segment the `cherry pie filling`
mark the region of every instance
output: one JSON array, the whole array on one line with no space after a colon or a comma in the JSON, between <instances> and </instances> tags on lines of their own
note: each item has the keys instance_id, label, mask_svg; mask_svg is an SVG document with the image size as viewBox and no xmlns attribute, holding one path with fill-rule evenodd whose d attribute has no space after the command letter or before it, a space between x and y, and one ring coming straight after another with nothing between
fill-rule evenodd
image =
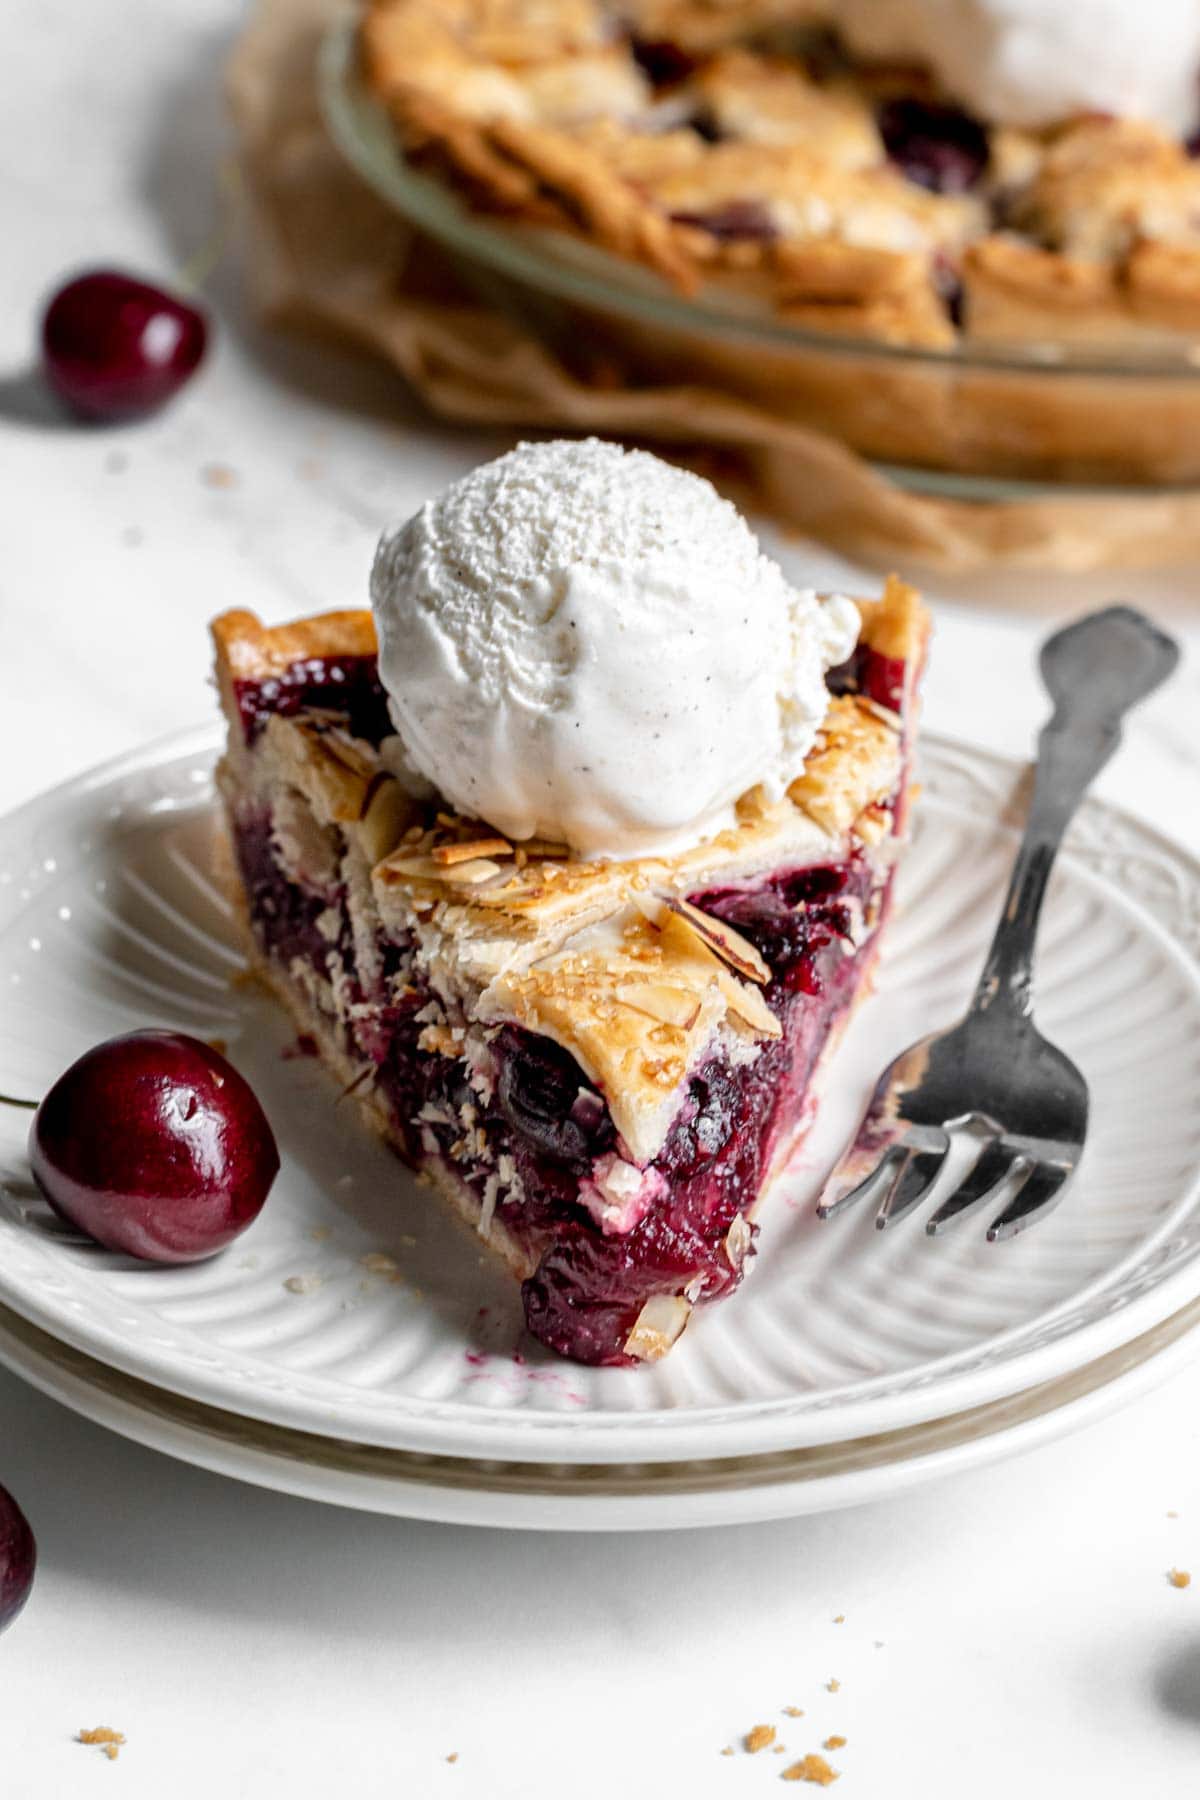
<instances>
[{"instance_id":1,"label":"cherry pie filling","mask_svg":"<svg viewBox=\"0 0 1200 1800\"><path fill-rule=\"evenodd\" d=\"M692 1072L670 1133L623 1212L604 1207L597 1179L621 1149L605 1100L567 1051L551 1040L510 1025L485 1028L467 1057L431 1053L420 1041L439 1005L415 959L412 940L379 933L371 956L363 959L340 874L319 888L303 885L281 865L270 809L244 800L234 819L235 847L255 933L264 953L290 975L311 970L310 996L337 995L336 1009L321 1004L325 1024L372 1083L410 1163L439 1162L472 1190L486 1216L499 1219L534 1267L522 1288L526 1319L533 1336L570 1359L595 1364L628 1364L626 1343L647 1299L684 1290L691 1301L712 1299L737 1287L756 1229L746 1221L777 1158L807 1121L810 1077L828 1038L860 988L890 891L891 863L859 849L840 863L780 871L749 885L698 892L689 898L754 943L773 973L763 995L782 1025L782 1036L738 1064L717 1052ZM237 700L248 743L273 711L339 713L355 734L377 743L390 729L372 658L309 659L268 684L240 683ZM895 710L902 700L904 665L862 649L829 679L834 691L857 689Z\"/></svg>"}]
</instances>

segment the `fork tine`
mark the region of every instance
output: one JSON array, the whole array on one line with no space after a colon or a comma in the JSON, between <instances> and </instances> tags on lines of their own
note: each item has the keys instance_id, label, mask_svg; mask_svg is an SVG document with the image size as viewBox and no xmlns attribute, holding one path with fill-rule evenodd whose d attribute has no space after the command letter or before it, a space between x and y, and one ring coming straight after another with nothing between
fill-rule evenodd
<instances>
[{"instance_id":1,"label":"fork tine","mask_svg":"<svg viewBox=\"0 0 1200 1800\"><path fill-rule=\"evenodd\" d=\"M1073 1165L1040 1162L1034 1165L1031 1175L1018 1194L988 1228L987 1239L991 1242L1010 1238L1048 1214L1058 1202L1073 1171Z\"/></svg>"},{"instance_id":2,"label":"fork tine","mask_svg":"<svg viewBox=\"0 0 1200 1800\"><path fill-rule=\"evenodd\" d=\"M926 1232L930 1235L937 1235L966 1210L992 1195L1010 1176L1016 1174L1027 1175L1032 1172L1032 1163L1020 1152L1005 1145L1000 1139L994 1139L987 1144L971 1171L938 1208L926 1223Z\"/></svg>"},{"instance_id":3,"label":"fork tine","mask_svg":"<svg viewBox=\"0 0 1200 1800\"><path fill-rule=\"evenodd\" d=\"M892 1144L864 1177L832 1201L823 1196L816 1210L818 1218L827 1219L847 1209L862 1199L876 1197L885 1186L890 1187L897 1179L907 1160L908 1153L901 1144ZM845 1159L827 1183L825 1194L832 1192L846 1171Z\"/></svg>"},{"instance_id":4,"label":"fork tine","mask_svg":"<svg viewBox=\"0 0 1200 1800\"><path fill-rule=\"evenodd\" d=\"M928 1150L909 1150L903 1168L891 1185L880 1206L875 1219L876 1228L881 1230L901 1220L924 1199L938 1178L948 1152L948 1144L943 1148Z\"/></svg>"}]
</instances>

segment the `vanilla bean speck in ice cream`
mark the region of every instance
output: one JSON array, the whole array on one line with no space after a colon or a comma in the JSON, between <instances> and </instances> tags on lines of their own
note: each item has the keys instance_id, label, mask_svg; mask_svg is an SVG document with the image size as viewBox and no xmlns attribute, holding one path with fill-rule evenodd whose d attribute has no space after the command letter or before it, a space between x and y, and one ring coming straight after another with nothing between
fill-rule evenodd
<instances>
[{"instance_id":1,"label":"vanilla bean speck in ice cream","mask_svg":"<svg viewBox=\"0 0 1200 1800\"><path fill-rule=\"evenodd\" d=\"M860 622L852 601L792 588L736 509L705 480L648 454L592 439L528 444L468 474L381 541L370 580L383 680L405 763L456 808L517 840L550 837L586 858L673 854L733 823L736 799L759 783L777 799L800 772L828 706L825 672L851 654Z\"/></svg>"}]
</instances>

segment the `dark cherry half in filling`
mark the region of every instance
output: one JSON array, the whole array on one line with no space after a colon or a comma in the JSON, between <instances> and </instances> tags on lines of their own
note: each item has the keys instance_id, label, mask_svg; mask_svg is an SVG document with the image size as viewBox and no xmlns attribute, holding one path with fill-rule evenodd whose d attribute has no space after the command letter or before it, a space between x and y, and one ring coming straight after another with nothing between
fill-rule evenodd
<instances>
[{"instance_id":1,"label":"dark cherry half in filling","mask_svg":"<svg viewBox=\"0 0 1200 1800\"><path fill-rule=\"evenodd\" d=\"M903 710L907 667L903 659L886 657L861 644L855 648L848 660L827 672L827 686L836 695L858 693L898 714Z\"/></svg>"},{"instance_id":2,"label":"dark cherry half in filling","mask_svg":"<svg viewBox=\"0 0 1200 1800\"><path fill-rule=\"evenodd\" d=\"M879 105L876 119L889 158L913 183L940 194L966 193L978 184L988 165L990 153L987 131L975 118L957 108L910 98L890 98Z\"/></svg>"},{"instance_id":3,"label":"dark cherry half in filling","mask_svg":"<svg viewBox=\"0 0 1200 1800\"><path fill-rule=\"evenodd\" d=\"M523 1138L532 1151L550 1162L586 1172L594 1159L613 1147L616 1133L604 1102L568 1052L549 1039L506 1026L493 1044L499 1067L496 1106L509 1128Z\"/></svg>"},{"instance_id":4,"label":"dark cherry half in filling","mask_svg":"<svg viewBox=\"0 0 1200 1800\"><path fill-rule=\"evenodd\" d=\"M696 59L677 43L668 39L649 39L635 35L630 38L630 48L636 61L656 88L673 85L687 78L697 66Z\"/></svg>"}]
</instances>

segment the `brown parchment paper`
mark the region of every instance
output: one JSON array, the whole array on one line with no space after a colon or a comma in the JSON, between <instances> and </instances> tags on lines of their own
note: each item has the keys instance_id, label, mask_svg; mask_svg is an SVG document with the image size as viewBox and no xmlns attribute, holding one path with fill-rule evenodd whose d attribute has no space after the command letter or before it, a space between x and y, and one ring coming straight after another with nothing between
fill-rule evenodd
<instances>
[{"instance_id":1,"label":"brown parchment paper","mask_svg":"<svg viewBox=\"0 0 1200 1800\"><path fill-rule=\"evenodd\" d=\"M650 441L696 465L788 526L865 560L965 571L994 567L1084 570L1162 566L1200 560L1200 494L1080 495L992 503L936 498L901 491L840 442L705 382L656 384L622 369L609 350L588 370L507 308L487 306L436 248L385 206L345 164L322 125L316 92L315 58L322 35L346 10L343 0L260 0L230 59L228 83L238 148L245 262L255 302L268 322L348 338L390 360L435 414L466 423L585 432Z\"/></svg>"}]
</instances>

